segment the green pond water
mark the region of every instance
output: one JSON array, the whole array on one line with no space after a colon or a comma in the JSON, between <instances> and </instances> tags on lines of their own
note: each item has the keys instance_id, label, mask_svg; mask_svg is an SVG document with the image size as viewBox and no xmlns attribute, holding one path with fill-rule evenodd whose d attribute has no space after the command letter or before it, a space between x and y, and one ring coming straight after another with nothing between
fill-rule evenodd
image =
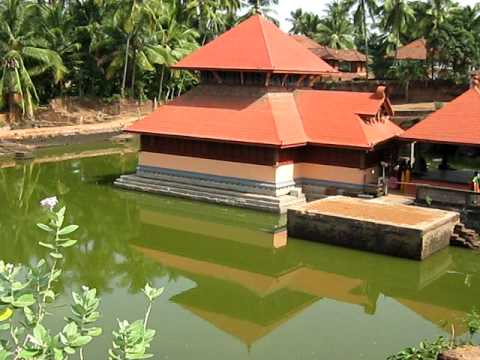
<instances>
[{"instance_id":1,"label":"green pond water","mask_svg":"<svg viewBox=\"0 0 480 360\"><path fill-rule=\"evenodd\" d=\"M87 351L87 359L104 359L111 340L110 332L117 317L132 320L143 316L144 300L140 290L147 281L167 289L154 307L151 324L158 332L152 349L156 359L383 359L403 348L448 332L453 322L458 335L466 331L461 318L473 307L480 304L480 254L460 249L447 249L422 262L410 261L291 239L285 247L277 248L282 235L276 231L286 219L274 215L121 190L111 184L121 174L135 171L137 154L123 147L112 149L104 146L47 151L31 162L0 162L0 259L12 262L33 263L46 253L36 244L44 235L33 225L44 217L39 200L56 194L67 207L67 222L82 226L77 234L79 245L67 253L64 278L57 286L64 294L49 321L52 327L60 328L68 311L69 293L84 284L98 289L102 298L102 325L105 331Z\"/></svg>"}]
</instances>

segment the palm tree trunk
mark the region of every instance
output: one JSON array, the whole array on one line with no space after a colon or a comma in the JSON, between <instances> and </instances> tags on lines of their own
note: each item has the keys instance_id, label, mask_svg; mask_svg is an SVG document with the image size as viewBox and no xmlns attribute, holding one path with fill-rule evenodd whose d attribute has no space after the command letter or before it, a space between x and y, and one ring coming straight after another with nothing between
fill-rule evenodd
<instances>
[{"instance_id":1,"label":"palm tree trunk","mask_svg":"<svg viewBox=\"0 0 480 360\"><path fill-rule=\"evenodd\" d=\"M364 14L363 18L364 38L365 45L366 65L366 78L368 81L369 77L369 53L368 38L367 23L365 9L365 4L363 5L364 7L363 14Z\"/></svg>"},{"instance_id":2,"label":"palm tree trunk","mask_svg":"<svg viewBox=\"0 0 480 360\"><path fill-rule=\"evenodd\" d=\"M13 93L13 92L8 94L9 116L8 114L8 117L9 125L11 126L16 122L16 118L15 99L15 93Z\"/></svg>"},{"instance_id":3,"label":"palm tree trunk","mask_svg":"<svg viewBox=\"0 0 480 360\"><path fill-rule=\"evenodd\" d=\"M158 96L158 101L161 102L162 100L163 86L165 71L165 67L163 64L162 67L160 81Z\"/></svg>"},{"instance_id":4,"label":"palm tree trunk","mask_svg":"<svg viewBox=\"0 0 480 360\"><path fill-rule=\"evenodd\" d=\"M130 44L130 35L131 37L130 33L127 38L126 48L125 53L124 67L122 83L121 92L121 97L124 98L125 94L126 81L128 64L128 56Z\"/></svg>"},{"instance_id":5,"label":"palm tree trunk","mask_svg":"<svg viewBox=\"0 0 480 360\"><path fill-rule=\"evenodd\" d=\"M136 73L136 48L134 51L132 62L132 70L131 89L131 95L134 100L135 98L135 91Z\"/></svg>"}]
</instances>

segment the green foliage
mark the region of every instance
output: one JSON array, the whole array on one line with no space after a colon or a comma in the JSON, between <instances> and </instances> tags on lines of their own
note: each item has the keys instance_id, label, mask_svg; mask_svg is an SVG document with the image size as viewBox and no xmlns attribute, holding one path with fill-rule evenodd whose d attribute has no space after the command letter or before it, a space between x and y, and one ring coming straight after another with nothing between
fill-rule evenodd
<instances>
[{"instance_id":1,"label":"green foliage","mask_svg":"<svg viewBox=\"0 0 480 360\"><path fill-rule=\"evenodd\" d=\"M450 348L450 344L448 340L443 337L438 337L435 341L431 342L425 341L421 342L418 347L411 347L404 350L394 355L389 356L386 360L436 360L439 354L446 349Z\"/></svg>"},{"instance_id":2,"label":"green foliage","mask_svg":"<svg viewBox=\"0 0 480 360\"><path fill-rule=\"evenodd\" d=\"M146 353L155 334L155 331L144 327L143 321L138 320L130 324L128 321L118 321L118 330L113 332L114 339L113 340L113 346L109 351L109 359L121 360L124 359L143 359L150 358L154 355Z\"/></svg>"},{"instance_id":3,"label":"green foliage","mask_svg":"<svg viewBox=\"0 0 480 360\"><path fill-rule=\"evenodd\" d=\"M349 16L348 14L349 8L346 3L335 1L329 4L326 17L320 20L320 22L317 27L317 33L314 37L319 43L335 49L350 49L354 47L354 30L353 26L349 20Z\"/></svg>"},{"instance_id":4,"label":"green foliage","mask_svg":"<svg viewBox=\"0 0 480 360\"><path fill-rule=\"evenodd\" d=\"M433 199L429 196L428 195L425 199L427 206L431 207L433 202Z\"/></svg>"},{"instance_id":5,"label":"green foliage","mask_svg":"<svg viewBox=\"0 0 480 360\"><path fill-rule=\"evenodd\" d=\"M33 119L35 105L63 95L99 97L110 99L117 94L137 99L156 98L160 103L172 99L198 83L197 74L186 71L171 71L171 65L252 14L260 13L270 18L274 17L278 0L89 0L71 2L55 1L4 0L0 4L0 110L7 108L16 116ZM385 59L393 55L398 47L423 36L427 41L429 50L427 65L431 76L451 79L458 83L467 83L470 69L480 67L480 5L463 7L450 0L423 1L403 0L330 0L325 14L316 14L299 9L291 13L292 33L306 35L325 45L336 48L360 48L373 63L371 67L379 78L385 76L393 62Z\"/></svg>"},{"instance_id":6,"label":"green foliage","mask_svg":"<svg viewBox=\"0 0 480 360\"><path fill-rule=\"evenodd\" d=\"M470 337L470 342L473 337L473 336L479 332L480 328L480 315L474 308L472 311L467 314L465 321L466 325L467 325Z\"/></svg>"},{"instance_id":7,"label":"green foliage","mask_svg":"<svg viewBox=\"0 0 480 360\"><path fill-rule=\"evenodd\" d=\"M8 264L0 260L0 360L24 359L49 360L64 360L78 355L83 360L85 347L102 334L102 329L95 325L100 316L99 309L100 302L96 290L83 286L80 292L73 292L69 316L65 317L65 324L62 330L55 333L43 323L48 314L47 309L58 297L54 284L60 278L65 257L64 250L73 247L78 241L68 237L79 229L77 225L65 225L66 206L58 209L58 201L56 197L43 200L41 204L46 210L48 223L38 223L37 227L46 234L47 240L38 243L49 251L48 259L42 259L34 266ZM147 328L153 302L161 295L164 289L156 289L147 284L143 290L147 303L145 318L131 323L123 320L118 322L119 329L113 333L113 347L109 351L109 359L143 359L153 356L147 353L156 331Z\"/></svg>"},{"instance_id":8,"label":"green foliage","mask_svg":"<svg viewBox=\"0 0 480 360\"><path fill-rule=\"evenodd\" d=\"M451 348L465 344L465 339L454 339L454 330L452 327L452 339L448 340L444 337L440 336L435 341L424 341L420 343L418 347L409 347L394 355L389 356L386 360L436 360L440 353ZM472 344L473 335L474 336L480 332L480 315L474 308L468 313L466 315L464 321L468 329L470 337L468 343Z\"/></svg>"}]
</instances>

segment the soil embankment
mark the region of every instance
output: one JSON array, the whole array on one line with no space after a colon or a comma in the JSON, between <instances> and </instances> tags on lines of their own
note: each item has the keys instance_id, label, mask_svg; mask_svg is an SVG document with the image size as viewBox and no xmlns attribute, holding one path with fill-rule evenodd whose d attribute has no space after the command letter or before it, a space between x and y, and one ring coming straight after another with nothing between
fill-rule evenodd
<instances>
[{"instance_id":1,"label":"soil embankment","mask_svg":"<svg viewBox=\"0 0 480 360\"><path fill-rule=\"evenodd\" d=\"M23 124L25 128L20 129L0 128L0 155L10 155L16 153L26 153L42 147L66 145L97 142L110 139L121 134L124 128L152 111L153 107L151 102L138 103L131 101L123 101L116 104L105 104L98 101L67 98L69 99L55 99L46 107L38 109L35 122L29 128L27 124Z\"/></svg>"},{"instance_id":2,"label":"soil embankment","mask_svg":"<svg viewBox=\"0 0 480 360\"><path fill-rule=\"evenodd\" d=\"M18 152L31 151L36 148L50 146L69 145L74 144L95 142L109 139L122 133L123 129L138 119L138 116L130 116L119 119L101 123L53 127L11 130L0 130L0 155L7 155Z\"/></svg>"}]
</instances>

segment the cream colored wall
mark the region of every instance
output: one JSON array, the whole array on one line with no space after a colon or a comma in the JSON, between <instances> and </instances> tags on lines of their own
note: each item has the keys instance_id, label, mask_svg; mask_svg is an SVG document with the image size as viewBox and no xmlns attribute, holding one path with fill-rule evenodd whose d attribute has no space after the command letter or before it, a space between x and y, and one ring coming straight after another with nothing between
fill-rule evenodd
<instances>
[{"instance_id":1,"label":"cream colored wall","mask_svg":"<svg viewBox=\"0 0 480 360\"><path fill-rule=\"evenodd\" d=\"M372 178L371 169L361 169L327 165L304 163L295 164L295 178L305 178L318 180L322 180L355 184L364 184L366 178L368 183Z\"/></svg>"},{"instance_id":2,"label":"cream colored wall","mask_svg":"<svg viewBox=\"0 0 480 360\"><path fill-rule=\"evenodd\" d=\"M304 178L337 182L342 182L354 184L360 184L376 182L379 174L377 169L373 175L371 169L359 169L337 166L303 163L272 166L258 165L182 156L148 152L140 152L139 159L139 164L149 166L221 176L232 177L280 184L287 183L295 179Z\"/></svg>"},{"instance_id":3,"label":"cream colored wall","mask_svg":"<svg viewBox=\"0 0 480 360\"><path fill-rule=\"evenodd\" d=\"M213 175L246 179L273 183L276 181L277 173L277 169L273 166L268 166L224 161L191 157L148 152L140 152L139 157L139 164L142 165L158 167Z\"/></svg>"}]
</instances>

